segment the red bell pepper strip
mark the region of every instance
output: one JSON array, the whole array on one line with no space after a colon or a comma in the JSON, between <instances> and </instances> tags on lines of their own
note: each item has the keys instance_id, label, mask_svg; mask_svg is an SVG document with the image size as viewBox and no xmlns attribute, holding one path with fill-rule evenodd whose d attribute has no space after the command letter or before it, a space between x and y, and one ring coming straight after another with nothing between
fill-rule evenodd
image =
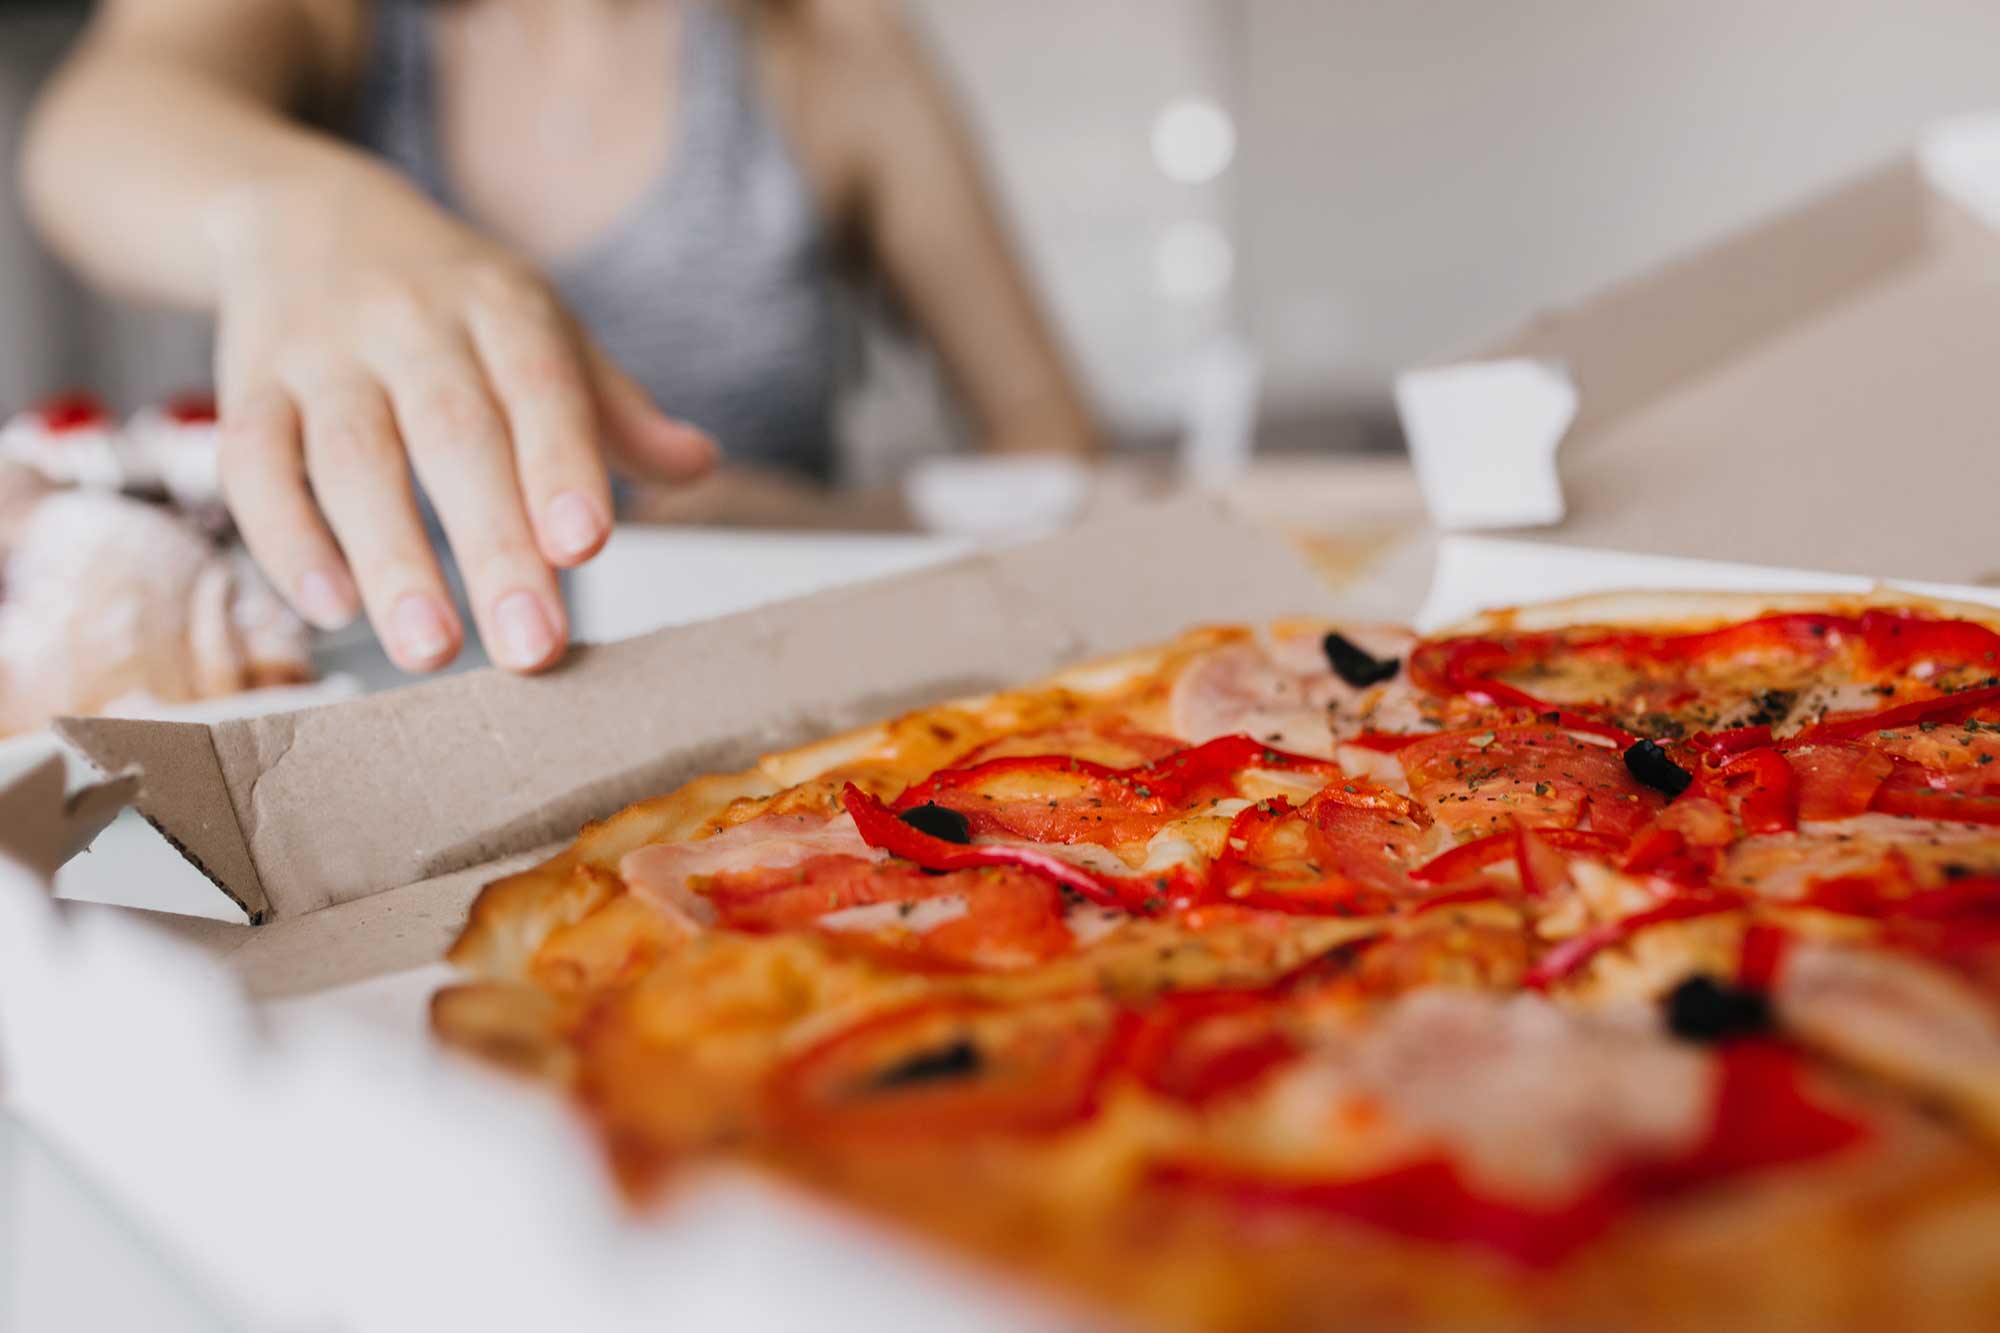
<instances>
[{"instance_id":1,"label":"red bell pepper strip","mask_svg":"<svg viewBox=\"0 0 2000 1333\"><path fill-rule=\"evenodd\" d=\"M1883 873L1875 875L1846 875L1815 881L1809 888L1804 902L1809 906L1839 914L1877 919L1902 917L1923 920L1947 920L1974 917L2000 917L2000 877L1986 875L1969 877L1926 888L1918 884L1909 870L1907 860L1898 854Z\"/></svg>"},{"instance_id":2,"label":"red bell pepper strip","mask_svg":"<svg viewBox=\"0 0 2000 1333\"><path fill-rule=\"evenodd\" d=\"M1303 772L1332 778L1341 772L1332 761L1281 751L1241 734L1221 737L1173 752L1153 762L1122 769L1064 755L1005 756L938 772L906 789L891 807L900 811L936 798L941 793L973 786L991 777L1014 773L1052 772L1081 777L1100 795L1132 809L1164 813L1211 789L1234 789L1233 779L1246 768Z\"/></svg>"},{"instance_id":3,"label":"red bell pepper strip","mask_svg":"<svg viewBox=\"0 0 2000 1333\"><path fill-rule=\"evenodd\" d=\"M1720 762L1750 750L1775 744L1771 729L1767 724L1733 728L1718 732L1697 732L1689 741L1692 746Z\"/></svg>"},{"instance_id":4,"label":"red bell pepper strip","mask_svg":"<svg viewBox=\"0 0 2000 1333\"><path fill-rule=\"evenodd\" d=\"M1412 882L1422 886L1443 885L1480 872L1509 858L1513 853L1517 834L1512 830L1504 830L1452 847L1413 869L1410 874Z\"/></svg>"},{"instance_id":5,"label":"red bell pepper strip","mask_svg":"<svg viewBox=\"0 0 2000 1333\"><path fill-rule=\"evenodd\" d=\"M1714 629L1650 640L1650 650L1640 649L1635 655L1691 661L1698 658L1775 648L1801 653L1818 660L1841 646L1842 639L1861 634L1861 622L1851 616L1817 613L1777 613Z\"/></svg>"},{"instance_id":6,"label":"red bell pepper strip","mask_svg":"<svg viewBox=\"0 0 2000 1333\"><path fill-rule=\"evenodd\" d=\"M1921 919L1939 920L1981 916L2000 916L2000 876L1987 875L1955 880L1921 892L1903 901L1901 911L1903 915Z\"/></svg>"},{"instance_id":7,"label":"red bell pepper strip","mask_svg":"<svg viewBox=\"0 0 2000 1333\"><path fill-rule=\"evenodd\" d=\"M1863 613L1858 623L1870 665L1879 670L1896 670L1924 660L1950 664L1977 664L2000 670L2000 633L1976 623L1959 619L1940 619L1899 611L1875 609Z\"/></svg>"},{"instance_id":8,"label":"red bell pepper strip","mask_svg":"<svg viewBox=\"0 0 2000 1333\"><path fill-rule=\"evenodd\" d=\"M1574 1200L1548 1204L1520 1203L1490 1195L1470 1185L1450 1158L1436 1155L1366 1175L1347 1178L1292 1178L1215 1164L1185 1161L1160 1163L1151 1170L1151 1181L1159 1187L1224 1199L1253 1212L1279 1211L1325 1215L1419 1241L1482 1249L1530 1269L1552 1267L1607 1229L1628 1206L1616 1186L1590 1189Z\"/></svg>"},{"instance_id":9,"label":"red bell pepper strip","mask_svg":"<svg viewBox=\"0 0 2000 1333\"><path fill-rule=\"evenodd\" d=\"M1824 721L1805 731L1798 739L1804 741L1848 740L1865 737L1871 733L1930 722L1959 721L1982 708L2000 704L2000 686L1985 686L1900 705L1847 718Z\"/></svg>"},{"instance_id":10,"label":"red bell pepper strip","mask_svg":"<svg viewBox=\"0 0 2000 1333\"><path fill-rule=\"evenodd\" d=\"M1623 729L1554 704L1493 678L1493 673L1532 656L1536 650L1555 641L1552 636L1537 636L1509 645L1489 640L1459 639L1427 643L1409 656L1409 667L1413 683L1430 692L1447 696L1460 695L1490 706L1523 708L1565 729L1608 738L1625 748L1638 739Z\"/></svg>"},{"instance_id":11,"label":"red bell pepper strip","mask_svg":"<svg viewBox=\"0 0 2000 1333\"><path fill-rule=\"evenodd\" d=\"M1653 825L1645 829L1631 842L1620 868L1628 873L1643 874L1655 870L1687 847L1685 836L1676 830Z\"/></svg>"},{"instance_id":12,"label":"red bell pepper strip","mask_svg":"<svg viewBox=\"0 0 2000 1333\"><path fill-rule=\"evenodd\" d=\"M1273 869L1256 860L1261 844L1283 820L1302 818L1318 865L1332 867L1338 856L1317 828L1318 803L1338 792L1344 804L1400 811L1409 799L1380 789L1359 789L1352 796L1330 787L1297 809L1282 797L1271 798L1239 811L1231 822L1222 854L1211 865L1203 901L1283 913L1347 917L1391 910L1389 895L1329 868L1321 869L1315 882L1294 881L1287 887L1275 887Z\"/></svg>"},{"instance_id":13,"label":"red bell pepper strip","mask_svg":"<svg viewBox=\"0 0 2000 1333\"><path fill-rule=\"evenodd\" d=\"M1243 1039L1216 1045L1212 1050L1188 1052L1186 1045L1190 1033L1212 1019L1274 1012L1280 996L1274 988L1187 991L1159 996L1145 1009L1122 1012L1113 1039L1114 1051L1106 1072L1128 1076L1155 1093L1198 1106L1245 1087L1300 1055L1300 1047L1272 1022L1256 1026Z\"/></svg>"},{"instance_id":14,"label":"red bell pepper strip","mask_svg":"<svg viewBox=\"0 0 2000 1333\"><path fill-rule=\"evenodd\" d=\"M1493 706L1511 706L1527 709L1563 729L1601 737L1614 741L1621 749L1631 746L1639 739L1636 735L1616 726L1549 703L1516 688L1494 680L1481 680L1470 683L1463 693L1470 699Z\"/></svg>"},{"instance_id":15,"label":"red bell pepper strip","mask_svg":"<svg viewBox=\"0 0 2000 1333\"><path fill-rule=\"evenodd\" d=\"M1557 945L1545 953L1527 973L1523 983L1528 989L1543 990L1574 973L1600 951L1624 942L1637 932L1655 925L1705 916L1738 909L1742 904L1734 897L1715 894L1692 894L1666 899L1657 906L1624 918L1595 926Z\"/></svg>"},{"instance_id":16,"label":"red bell pepper strip","mask_svg":"<svg viewBox=\"0 0 2000 1333\"><path fill-rule=\"evenodd\" d=\"M924 833L901 820L886 805L850 782L843 789L843 802L864 843L929 869L947 871L989 866L1015 866L1043 876L1097 904L1135 912L1156 910L1165 903L1152 878L1122 878L1097 874L1038 848L1016 845L955 843Z\"/></svg>"},{"instance_id":17,"label":"red bell pepper strip","mask_svg":"<svg viewBox=\"0 0 2000 1333\"><path fill-rule=\"evenodd\" d=\"M1740 949L1737 980L1743 987L1769 993L1775 987L1786 955L1794 940L1792 933L1769 922L1754 922L1745 930Z\"/></svg>"},{"instance_id":18,"label":"red bell pepper strip","mask_svg":"<svg viewBox=\"0 0 2000 1333\"><path fill-rule=\"evenodd\" d=\"M1476 883L1457 889L1443 891L1419 900L1408 908L1408 915L1414 916L1449 907L1495 901L1504 901L1508 895L1500 886L1489 881Z\"/></svg>"},{"instance_id":19,"label":"red bell pepper strip","mask_svg":"<svg viewBox=\"0 0 2000 1333\"><path fill-rule=\"evenodd\" d=\"M1514 838L1513 857L1522 890L1531 897L1545 897L1568 879L1568 860L1562 853L1560 845L1551 835L1580 832L1573 830L1535 830L1523 828L1517 831ZM1583 835L1597 839L1603 835ZM1615 845L1622 845L1622 838Z\"/></svg>"},{"instance_id":20,"label":"red bell pepper strip","mask_svg":"<svg viewBox=\"0 0 2000 1333\"><path fill-rule=\"evenodd\" d=\"M1410 876L1412 882L1426 886L1447 884L1519 855L1519 846L1524 830L1515 829L1489 834L1449 849L1412 870ZM1615 835L1591 830L1552 828L1532 830L1533 834L1560 851L1608 854L1623 850L1626 840Z\"/></svg>"},{"instance_id":21,"label":"red bell pepper strip","mask_svg":"<svg viewBox=\"0 0 2000 1333\"><path fill-rule=\"evenodd\" d=\"M1656 824L1647 827L1632 841L1619 868L1627 873L1665 881L1681 889L1705 889L1711 881L1720 848L1692 843L1680 829Z\"/></svg>"},{"instance_id":22,"label":"red bell pepper strip","mask_svg":"<svg viewBox=\"0 0 2000 1333\"><path fill-rule=\"evenodd\" d=\"M1905 817L2000 826L2000 793L1935 788L1920 777L1899 772L1892 775L1877 788L1869 808L1882 813Z\"/></svg>"},{"instance_id":23,"label":"red bell pepper strip","mask_svg":"<svg viewBox=\"0 0 2000 1333\"><path fill-rule=\"evenodd\" d=\"M1219 737L1118 774L1127 782L1141 786L1173 805L1184 804L1203 792L1220 786L1234 791L1234 778L1245 769L1299 772L1331 778L1341 774L1338 765L1329 760L1278 750L1242 734Z\"/></svg>"},{"instance_id":24,"label":"red bell pepper strip","mask_svg":"<svg viewBox=\"0 0 2000 1333\"><path fill-rule=\"evenodd\" d=\"M1151 809L1161 804L1140 798L1125 779L1125 771L1086 760L1060 755L1023 755L994 758L963 767L939 770L923 780L910 786L890 805L896 812L935 800L940 793L972 786L986 779L1012 773L1059 773L1083 778L1094 791L1118 804L1139 809Z\"/></svg>"},{"instance_id":25,"label":"red bell pepper strip","mask_svg":"<svg viewBox=\"0 0 2000 1333\"><path fill-rule=\"evenodd\" d=\"M1797 781L1791 767L1776 748L1749 750L1718 768L1701 768L1696 774L1699 793L1734 811L1746 832L1753 834L1789 831L1797 826Z\"/></svg>"}]
</instances>

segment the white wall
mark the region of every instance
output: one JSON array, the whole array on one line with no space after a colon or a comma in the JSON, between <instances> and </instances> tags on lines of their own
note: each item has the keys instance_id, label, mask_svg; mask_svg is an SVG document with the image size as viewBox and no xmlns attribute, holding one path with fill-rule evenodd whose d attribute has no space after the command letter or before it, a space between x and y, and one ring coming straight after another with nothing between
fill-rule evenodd
<instances>
[{"instance_id":1,"label":"white wall","mask_svg":"<svg viewBox=\"0 0 2000 1333\"><path fill-rule=\"evenodd\" d=\"M1734 228L1895 152L1931 117L2000 102L2000 4L1971 0L1245 0L1245 276L1254 327L1279 404L1319 405L1341 398L1379 401L1395 367L1463 347L1528 315Z\"/></svg>"},{"instance_id":2,"label":"white wall","mask_svg":"<svg viewBox=\"0 0 2000 1333\"><path fill-rule=\"evenodd\" d=\"M1178 94L1212 90L1217 80L1217 16L1233 7L1204 0L1068 0L1026 4L1016 0L916 0L934 49L954 75L1041 288L1104 408L1127 425L1159 426L1174 417L1181 369L1213 312L1170 299L1162 291L1155 271L1156 251L1164 232L1177 221L1215 217L1227 202L1217 190L1177 185L1156 170L1149 138L1156 111Z\"/></svg>"}]
</instances>

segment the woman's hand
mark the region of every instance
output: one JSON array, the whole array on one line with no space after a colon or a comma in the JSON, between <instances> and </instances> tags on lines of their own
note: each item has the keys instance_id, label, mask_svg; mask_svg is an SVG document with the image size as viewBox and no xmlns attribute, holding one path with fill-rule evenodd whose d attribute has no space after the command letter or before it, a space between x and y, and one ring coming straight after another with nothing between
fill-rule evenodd
<instances>
[{"instance_id":1,"label":"woman's hand","mask_svg":"<svg viewBox=\"0 0 2000 1333\"><path fill-rule=\"evenodd\" d=\"M303 616L320 627L338 627L363 606L394 661L408 671L433 670L455 657L464 636L420 516L411 474L436 510L465 582L481 638L495 662L520 672L544 668L561 656L569 631L554 571L589 560L609 536L612 514L604 451L643 474L678 480L706 471L716 454L706 435L666 418L570 319L544 279L510 253L446 216L389 173L369 168L339 182L321 174L295 185L262 186L226 214L220 241L217 376L222 416L222 479L226 498L251 552Z\"/></svg>"}]
</instances>

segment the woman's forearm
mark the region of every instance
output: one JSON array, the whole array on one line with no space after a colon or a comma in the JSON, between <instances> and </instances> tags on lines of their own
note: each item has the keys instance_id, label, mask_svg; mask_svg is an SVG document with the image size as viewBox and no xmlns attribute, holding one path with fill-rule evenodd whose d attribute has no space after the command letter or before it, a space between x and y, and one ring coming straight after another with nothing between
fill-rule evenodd
<instances>
[{"instance_id":1,"label":"woman's forearm","mask_svg":"<svg viewBox=\"0 0 2000 1333\"><path fill-rule=\"evenodd\" d=\"M268 44L259 64L232 70L226 47L197 58L170 42L149 43L147 33L120 31L115 7L55 79L35 110L21 157L22 190L33 218L54 249L94 282L121 294L205 308L215 305L231 254L253 243L258 229L282 224L286 215L309 216L314 202L341 196L350 208L366 208L371 191L395 198L409 192L394 176L343 144L289 118L286 107L305 77L297 68L270 64Z\"/></svg>"}]
</instances>

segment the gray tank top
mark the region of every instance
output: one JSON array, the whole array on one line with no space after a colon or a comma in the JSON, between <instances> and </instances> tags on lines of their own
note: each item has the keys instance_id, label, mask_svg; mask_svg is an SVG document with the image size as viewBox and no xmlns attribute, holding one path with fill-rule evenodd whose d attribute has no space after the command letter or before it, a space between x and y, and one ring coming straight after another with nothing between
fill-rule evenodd
<instances>
[{"instance_id":1,"label":"gray tank top","mask_svg":"<svg viewBox=\"0 0 2000 1333\"><path fill-rule=\"evenodd\" d=\"M758 94L746 35L735 15L719 4L698 0L688 5L682 41L679 119L671 163L635 206L603 236L548 273L574 314L665 410L712 433L730 459L772 464L824 479L833 465L831 413L842 325L827 239L812 190ZM372 60L359 97L356 137L361 145L392 162L446 209L463 214L444 167L435 108L431 34L426 0L384 0L376 6Z\"/></svg>"}]
</instances>

